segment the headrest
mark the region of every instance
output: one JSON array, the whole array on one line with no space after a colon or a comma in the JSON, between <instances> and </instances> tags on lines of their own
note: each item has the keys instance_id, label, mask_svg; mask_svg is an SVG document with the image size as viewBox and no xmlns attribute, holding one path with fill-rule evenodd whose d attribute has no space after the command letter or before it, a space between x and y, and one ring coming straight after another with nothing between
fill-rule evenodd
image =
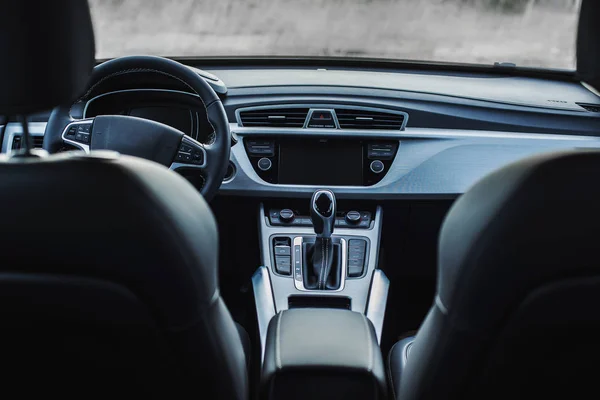
<instances>
[{"instance_id":1,"label":"headrest","mask_svg":"<svg viewBox=\"0 0 600 400\"><path fill-rule=\"evenodd\" d=\"M577 42L577 67L578 77L583 81L593 86L596 90L600 90L600 24L598 23L600 16L600 1L594 0L584 0L581 6Z\"/></svg>"},{"instance_id":2,"label":"headrest","mask_svg":"<svg viewBox=\"0 0 600 400\"><path fill-rule=\"evenodd\" d=\"M18 0L3 2L0 13L2 17L0 24L0 115L25 114L49 109L74 100L84 91L95 62L95 52L93 31L89 7L86 0L53 0L39 1Z\"/></svg>"}]
</instances>

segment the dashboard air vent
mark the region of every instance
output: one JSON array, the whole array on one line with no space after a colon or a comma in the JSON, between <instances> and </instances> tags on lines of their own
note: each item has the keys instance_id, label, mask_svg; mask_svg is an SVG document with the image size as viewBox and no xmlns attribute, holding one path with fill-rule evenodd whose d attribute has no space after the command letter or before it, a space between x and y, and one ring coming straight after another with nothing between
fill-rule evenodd
<instances>
[{"instance_id":1,"label":"dashboard air vent","mask_svg":"<svg viewBox=\"0 0 600 400\"><path fill-rule=\"evenodd\" d=\"M35 135L37 136L31 136L33 147L33 148L37 148L41 149L43 146L43 136L39 136ZM19 135L17 135L13 137L12 145L11 149L16 150L21 148L21 143L22 137Z\"/></svg>"},{"instance_id":2,"label":"dashboard air vent","mask_svg":"<svg viewBox=\"0 0 600 400\"><path fill-rule=\"evenodd\" d=\"M585 109L590 112L596 113L600 113L600 104L589 104L577 103L579 106Z\"/></svg>"},{"instance_id":3,"label":"dashboard air vent","mask_svg":"<svg viewBox=\"0 0 600 400\"><path fill-rule=\"evenodd\" d=\"M242 125L246 127L274 127L297 128L303 128L309 109L307 108L273 108L271 109L258 109L246 111L241 111L239 114Z\"/></svg>"},{"instance_id":4,"label":"dashboard air vent","mask_svg":"<svg viewBox=\"0 0 600 400\"><path fill-rule=\"evenodd\" d=\"M405 114L400 114L376 111L357 109L345 109L339 108L335 110L339 124L341 129L357 129L400 130L403 126L405 118Z\"/></svg>"}]
</instances>

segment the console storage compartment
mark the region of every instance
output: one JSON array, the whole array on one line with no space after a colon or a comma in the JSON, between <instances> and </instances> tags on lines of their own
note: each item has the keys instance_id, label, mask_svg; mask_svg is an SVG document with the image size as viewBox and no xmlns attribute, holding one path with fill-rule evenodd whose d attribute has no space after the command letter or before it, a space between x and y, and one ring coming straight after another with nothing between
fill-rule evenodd
<instances>
[{"instance_id":1,"label":"console storage compartment","mask_svg":"<svg viewBox=\"0 0 600 400\"><path fill-rule=\"evenodd\" d=\"M268 330L261 381L261 395L263 399L275 400L284 399L288 400L299 399L326 400L379 399L387 397L385 372L381 353L372 324L363 314L346 310L332 309L302 308L282 311L271 320Z\"/></svg>"}]
</instances>

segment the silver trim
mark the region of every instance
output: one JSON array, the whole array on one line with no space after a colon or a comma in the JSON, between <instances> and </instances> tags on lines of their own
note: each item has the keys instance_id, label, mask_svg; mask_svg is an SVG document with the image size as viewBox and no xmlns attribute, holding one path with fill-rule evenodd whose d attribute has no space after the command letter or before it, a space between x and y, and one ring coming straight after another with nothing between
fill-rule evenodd
<instances>
[{"instance_id":1,"label":"silver trim","mask_svg":"<svg viewBox=\"0 0 600 400\"><path fill-rule=\"evenodd\" d=\"M299 236L294 238L293 242L292 257L292 270L294 270L296 261L295 252L295 246L299 245L301 249L299 264L300 264L301 272L300 274L302 278L301 280L296 280L295 270L292 274L292 278L293 278L296 289L306 292L316 292L321 293L325 290L320 290L306 289L303 283L303 266L302 253L303 237ZM342 265L342 273L340 283L340 287L335 290L328 290L325 292L340 292L344 290L347 274L347 244L345 239L341 238L342 254L341 267Z\"/></svg>"},{"instance_id":2,"label":"silver trim","mask_svg":"<svg viewBox=\"0 0 600 400\"><path fill-rule=\"evenodd\" d=\"M11 122L6 124L4 132L4 137L1 148L1 153L10 153L12 150L12 142L14 137L22 134L22 127L21 123L15 122ZM29 132L31 136L44 136L45 131L47 123L43 122L28 122ZM0 133L2 130L3 125L0 125Z\"/></svg>"},{"instance_id":3,"label":"silver trim","mask_svg":"<svg viewBox=\"0 0 600 400\"><path fill-rule=\"evenodd\" d=\"M405 116L404 117L402 125L399 130L361 130L364 132L400 132L405 130L409 118L409 114L405 112L393 109L378 107L368 107L355 105L345 104L340 105L336 104L300 103L291 103L289 104L281 104L243 107L235 109L235 115L237 124L236 127L244 127L240 115L241 112L271 109L304 108L308 108L309 110L302 128L281 128L259 127L252 127L256 129L275 129L292 130L297 129L304 130L308 129L321 130L326 130L341 131L345 134L357 131L362 131L359 129L341 129L334 109L351 109L387 113ZM315 110L331 111L337 128L307 128L310 117Z\"/></svg>"},{"instance_id":4,"label":"silver trim","mask_svg":"<svg viewBox=\"0 0 600 400\"><path fill-rule=\"evenodd\" d=\"M368 319L373 323L378 341L379 344L381 341L382 331L385 314L390 283L390 281L382 270L376 269L373 273L368 302L365 313Z\"/></svg>"},{"instance_id":5,"label":"silver trim","mask_svg":"<svg viewBox=\"0 0 600 400\"><path fill-rule=\"evenodd\" d=\"M271 319L275 316L277 311L275 306L270 278L268 268L264 266L260 266L252 277L252 283L254 294L256 308L261 348L261 366L264 359L268 326Z\"/></svg>"},{"instance_id":6,"label":"silver trim","mask_svg":"<svg viewBox=\"0 0 600 400\"><path fill-rule=\"evenodd\" d=\"M408 139L496 139L519 140L566 141L577 141L596 142L600 141L600 136L568 135L541 133L519 133L503 131L494 131L472 130L427 128L407 128L402 131L378 130L342 130L323 128L281 128L259 127L241 127L235 123L230 123L230 130L240 136L305 136L358 137L362 138L367 137L374 139L388 138L397 140Z\"/></svg>"},{"instance_id":7,"label":"silver trim","mask_svg":"<svg viewBox=\"0 0 600 400\"><path fill-rule=\"evenodd\" d=\"M92 125L94 119L85 119L81 120L74 121L68 124L63 131L61 137L64 142L78 148L82 150L86 153L90 153L90 145L84 144L65 138L66 133L71 126L78 125ZM92 132L90 130L90 143L91 145L91 136Z\"/></svg>"}]
</instances>

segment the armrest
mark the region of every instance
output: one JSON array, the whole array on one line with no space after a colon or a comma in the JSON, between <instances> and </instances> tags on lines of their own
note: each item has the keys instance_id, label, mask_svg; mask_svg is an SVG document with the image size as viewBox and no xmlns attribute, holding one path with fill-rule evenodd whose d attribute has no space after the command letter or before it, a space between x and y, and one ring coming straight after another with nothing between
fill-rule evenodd
<instances>
[{"instance_id":1,"label":"armrest","mask_svg":"<svg viewBox=\"0 0 600 400\"><path fill-rule=\"evenodd\" d=\"M263 397L270 399L361 399L386 397L386 380L383 362L373 326L365 316L359 313L345 310L307 308L286 310L274 317L269 324L261 384Z\"/></svg>"}]
</instances>

